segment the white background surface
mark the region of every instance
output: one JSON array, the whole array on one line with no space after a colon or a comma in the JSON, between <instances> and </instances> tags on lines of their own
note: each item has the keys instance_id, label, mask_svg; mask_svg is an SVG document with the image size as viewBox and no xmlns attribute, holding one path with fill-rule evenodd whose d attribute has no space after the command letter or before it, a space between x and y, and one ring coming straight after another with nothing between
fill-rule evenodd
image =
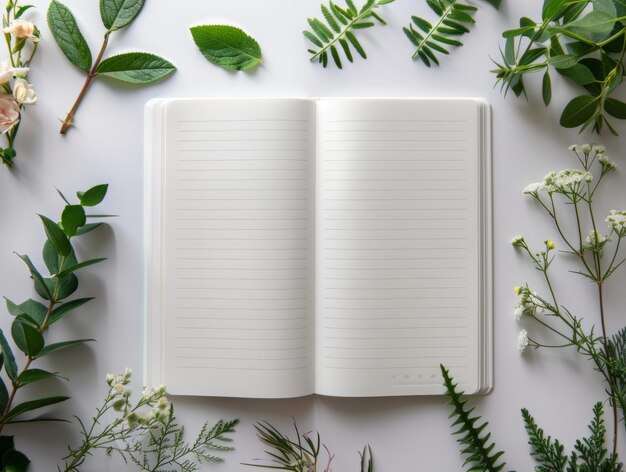
<instances>
[{"instance_id":1,"label":"white background surface","mask_svg":"<svg viewBox=\"0 0 626 472\"><path fill-rule=\"evenodd\" d=\"M505 450L509 468L521 471L532 469L519 409L527 406L549 434L559 437L569 450L575 439L585 433L593 402L606 397L591 364L572 351L537 351L520 357L514 344L520 326L512 319L513 286L528 281L540 288L538 276L508 244L512 236L521 232L536 246L549 236L559 241L543 214L520 190L528 183L542 179L546 172L576 165L567 148L572 143L599 140L558 126L560 111L570 97L569 86L555 76L554 106L546 110L538 97L540 76L529 80L530 101L501 96L494 84L490 56L499 59L498 44L501 31L516 25L520 16L540 17L541 0L505 0L500 12L478 0L477 24L460 49L432 70L410 60L412 49L401 30L412 14L432 17L423 1L400 0L381 11L390 24L360 34L370 58L339 70L309 64L302 32L307 16L320 15L318 0L149 1L137 21L126 30L112 35L110 53L141 49L161 54L176 64L179 70L167 80L148 88L130 88L97 79L76 116L76 127L65 137L58 135L59 118L66 114L85 77L62 56L45 25L46 0L35 0L38 9L29 15L42 29L43 41L30 75L41 101L25 114L17 145L18 155L15 170L0 169L0 293L18 302L32 295L26 269L13 252L28 253L38 261L44 234L35 213L57 216L63 206L53 187L71 193L106 181L111 190L101 211L121 215L109 227L77 243L82 256L109 256L106 263L81 271L79 296L96 296L95 301L52 328L48 340L93 337L98 342L50 357L46 366L68 377L70 382L50 381L30 388L52 394L68 393L73 399L54 409L54 416L88 418L105 394L104 374L132 367L139 382L142 362L142 107L150 97L363 96L487 97L493 106L495 259L495 388L489 396L474 399L479 412L488 420L499 447ZM294 416L303 430L317 429L335 455L333 471L358 471L358 450L366 443L373 445L377 472L431 471L454 472L462 469L456 441L450 436L448 410L441 397L361 399L312 397L275 401L202 398L174 398L177 414L192 435L204 420L238 417L241 421L235 443L237 451L225 454L226 464L202 468L225 472L248 469L239 463L262 456L262 447L254 436L253 423L264 418L287 431ZM231 74L207 63L194 46L188 31L190 25L222 21L242 26L262 44L265 64L253 74ZM31 457L33 472L56 470L67 444L77 445L78 436L75 424L41 424L12 427L19 448ZM566 272L574 263L563 256L557 286L570 309L590 321L595 320L595 291L591 285ZM96 0L67 0L94 50L99 47L103 31ZM608 282L608 325L612 332L626 323L620 291L626 278L620 274ZM622 171L612 176L601 201L601 213L626 206L625 178ZM623 138L601 137L608 153L626 170ZM118 463L99 455L88 460L83 471L122 470ZM0 325L6 329L10 320L3 306ZM626 126L620 122L618 130L626 136ZM626 446L622 428L620 446Z\"/></svg>"}]
</instances>

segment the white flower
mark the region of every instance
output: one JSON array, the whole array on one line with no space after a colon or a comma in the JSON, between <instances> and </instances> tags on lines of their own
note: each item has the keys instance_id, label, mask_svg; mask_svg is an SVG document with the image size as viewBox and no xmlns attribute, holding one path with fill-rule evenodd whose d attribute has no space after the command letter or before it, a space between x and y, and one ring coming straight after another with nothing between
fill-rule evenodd
<instances>
[{"instance_id":1,"label":"white flower","mask_svg":"<svg viewBox=\"0 0 626 472\"><path fill-rule=\"evenodd\" d=\"M574 145L570 145L568 149L571 151L577 151L578 147L578 145L572 144Z\"/></svg>"},{"instance_id":2,"label":"white flower","mask_svg":"<svg viewBox=\"0 0 626 472\"><path fill-rule=\"evenodd\" d=\"M609 159L606 155L601 155L598 160L598 162L602 165L603 171L607 172L605 171L615 170L617 167L616 163L615 163Z\"/></svg>"},{"instance_id":3,"label":"white flower","mask_svg":"<svg viewBox=\"0 0 626 472\"><path fill-rule=\"evenodd\" d=\"M8 33L12 34L17 38L28 38L35 42L36 42L40 39L36 35L36 29L34 23L21 19L16 19L8 26L4 28L4 33Z\"/></svg>"},{"instance_id":4,"label":"white flower","mask_svg":"<svg viewBox=\"0 0 626 472\"><path fill-rule=\"evenodd\" d=\"M25 79L30 69L27 67L15 67L17 68L13 68L13 76L18 78L22 78Z\"/></svg>"},{"instance_id":5,"label":"white flower","mask_svg":"<svg viewBox=\"0 0 626 472\"><path fill-rule=\"evenodd\" d=\"M593 178L592 174L590 172L578 169L566 169L555 173L551 173L547 175L543 185L548 186L552 186L558 190L563 191L569 190L576 185L585 182L591 182Z\"/></svg>"},{"instance_id":6,"label":"white flower","mask_svg":"<svg viewBox=\"0 0 626 472\"><path fill-rule=\"evenodd\" d=\"M594 145L593 147L596 153L598 154L602 154L606 151L605 146L601 145Z\"/></svg>"},{"instance_id":7,"label":"white flower","mask_svg":"<svg viewBox=\"0 0 626 472\"><path fill-rule=\"evenodd\" d=\"M618 233L623 233L626 229L626 211L622 210L623 211L611 210L606 220L606 221L611 229Z\"/></svg>"},{"instance_id":8,"label":"white flower","mask_svg":"<svg viewBox=\"0 0 626 472\"><path fill-rule=\"evenodd\" d=\"M137 420L139 424L146 424L148 423L155 418L155 415L153 411L142 411L137 413Z\"/></svg>"},{"instance_id":9,"label":"white flower","mask_svg":"<svg viewBox=\"0 0 626 472\"><path fill-rule=\"evenodd\" d=\"M519 332L517 339L517 347L520 354L522 354L525 350L529 343L528 334L526 329L524 329Z\"/></svg>"},{"instance_id":10,"label":"white flower","mask_svg":"<svg viewBox=\"0 0 626 472\"><path fill-rule=\"evenodd\" d=\"M108 385L112 387L114 385L115 379L115 375L111 373L108 373L106 376L106 381Z\"/></svg>"},{"instance_id":11,"label":"white flower","mask_svg":"<svg viewBox=\"0 0 626 472\"><path fill-rule=\"evenodd\" d=\"M4 134L13 128L20 120L20 115L18 105L12 95L8 94L0 94L0 134Z\"/></svg>"},{"instance_id":12,"label":"white flower","mask_svg":"<svg viewBox=\"0 0 626 472\"><path fill-rule=\"evenodd\" d=\"M586 237L586 243L593 246L600 246L606 243L608 240L607 236L603 235L600 233L592 230L589 235L589 236Z\"/></svg>"},{"instance_id":13,"label":"white flower","mask_svg":"<svg viewBox=\"0 0 626 472\"><path fill-rule=\"evenodd\" d=\"M6 84L13 78L15 69L11 66L8 60L0 61L0 85Z\"/></svg>"},{"instance_id":14,"label":"white flower","mask_svg":"<svg viewBox=\"0 0 626 472\"><path fill-rule=\"evenodd\" d=\"M523 236L519 235L518 235L513 238L512 237L511 244L515 247L523 247L525 242Z\"/></svg>"},{"instance_id":15,"label":"white flower","mask_svg":"<svg viewBox=\"0 0 626 472\"><path fill-rule=\"evenodd\" d=\"M145 399L148 399L154 396L155 394L155 390L149 387L145 387L142 393L142 397Z\"/></svg>"},{"instance_id":16,"label":"white flower","mask_svg":"<svg viewBox=\"0 0 626 472\"><path fill-rule=\"evenodd\" d=\"M36 103L37 97L33 86L23 79L16 79L14 86L13 94L18 103L25 105L28 105Z\"/></svg>"},{"instance_id":17,"label":"white flower","mask_svg":"<svg viewBox=\"0 0 626 472\"><path fill-rule=\"evenodd\" d=\"M535 182L528 185L523 189L523 194L535 194L542 190L543 190L543 183L539 182Z\"/></svg>"},{"instance_id":18,"label":"white flower","mask_svg":"<svg viewBox=\"0 0 626 472\"><path fill-rule=\"evenodd\" d=\"M123 384L121 383L117 383L113 388L113 390L116 395L123 395L125 391L125 388Z\"/></svg>"},{"instance_id":19,"label":"white flower","mask_svg":"<svg viewBox=\"0 0 626 472\"><path fill-rule=\"evenodd\" d=\"M580 146L580 150L584 153L587 154L591 152L592 148L593 147L589 144L584 144Z\"/></svg>"},{"instance_id":20,"label":"white flower","mask_svg":"<svg viewBox=\"0 0 626 472\"><path fill-rule=\"evenodd\" d=\"M513 315L516 321L520 321L524 313L524 308L522 304L519 303L515 305Z\"/></svg>"}]
</instances>

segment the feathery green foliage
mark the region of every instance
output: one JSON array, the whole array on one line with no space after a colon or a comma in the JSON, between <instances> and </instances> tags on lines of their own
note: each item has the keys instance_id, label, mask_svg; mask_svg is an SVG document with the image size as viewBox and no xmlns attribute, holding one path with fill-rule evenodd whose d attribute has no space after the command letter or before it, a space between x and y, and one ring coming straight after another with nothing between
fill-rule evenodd
<instances>
[{"instance_id":1,"label":"feathery green foliage","mask_svg":"<svg viewBox=\"0 0 626 472\"><path fill-rule=\"evenodd\" d=\"M531 447L531 455L539 465L535 467L535 472L557 472L564 471L567 464L567 458L564 454L564 446L557 440L552 441L550 436L546 437L543 430L537 426L536 422L527 409L522 409L522 414Z\"/></svg>"},{"instance_id":2,"label":"feathery green foliage","mask_svg":"<svg viewBox=\"0 0 626 472\"><path fill-rule=\"evenodd\" d=\"M598 358L597 364L605 379L608 379L613 393L613 400L618 408L621 412L622 418L626 417L626 328L623 328L606 341L602 346ZM623 421L624 426L626 427L626 422Z\"/></svg>"},{"instance_id":3,"label":"feathery green foliage","mask_svg":"<svg viewBox=\"0 0 626 472\"><path fill-rule=\"evenodd\" d=\"M454 408L449 418L456 418L452 424L453 428L459 427L452 434L461 436L457 441L461 446L461 453L467 457L463 466L469 466L467 472L500 472L506 464L500 460L504 451L495 451L495 442L489 442L491 434L485 431L488 425L488 421L477 425L481 418L477 416L471 416L474 409L466 407L467 401L463 396L463 392L459 392L456 388L458 384L454 383L448 371L444 366L440 366L446 390L445 394L448 398L448 404Z\"/></svg>"},{"instance_id":4,"label":"feathery green foliage","mask_svg":"<svg viewBox=\"0 0 626 472\"><path fill-rule=\"evenodd\" d=\"M434 24L418 16L411 16L412 24L403 28L404 33L416 48L411 59L420 59L428 68L433 64L440 65L436 53L448 55L450 46L457 47L464 45L458 38L470 31L466 25L473 25L475 21L472 15L477 11L477 7L454 0L426 0L427 5L434 11L438 18ZM499 7L501 0L486 0L495 7Z\"/></svg>"},{"instance_id":5,"label":"feathery green foliage","mask_svg":"<svg viewBox=\"0 0 626 472\"><path fill-rule=\"evenodd\" d=\"M375 26L375 22L385 25L385 20L374 10L383 5L391 3L396 0L368 0L359 10L352 0L346 0L347 8L340 7L331 0L328 7L322 4L321 9L325 22L317 18L308 18L308 22L311 29L302 31L304 35L316 48L308 48L312 62L319 62L326 68L331 57L338 68L342 69L341 52L351 63L354 59L352 48L364 59L368 58L366 52L354 34L354 30L365 29Z\"/></svg>"},{"instance_id":6,"label":"feathery green foliage","mask_svg":"<svg viewBox=\"0 0 626 472\"><path fill-rule=\"evenodd\" d=\"M242 465L262 468L283 470L295 472L331 472L330 466L334 456L322 442L319 433L315 432L315 438L310 432L301 434L294 419L294 427L296 436L293 440L288 436L282 433L266 420L255 425L258 438L272 449L265 452L271 457L264 463L246 463ZM368 444L360 453L360 472L374 472L374 467L371 449ZM323 448L326 452L328 459L324 462L320 456Z\"/></svg>"}]
</instances>

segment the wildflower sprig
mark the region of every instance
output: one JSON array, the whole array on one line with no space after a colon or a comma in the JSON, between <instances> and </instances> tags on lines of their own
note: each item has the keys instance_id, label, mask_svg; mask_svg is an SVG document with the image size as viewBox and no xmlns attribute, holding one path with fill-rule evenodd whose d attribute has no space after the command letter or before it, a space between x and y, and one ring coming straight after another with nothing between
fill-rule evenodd
<instances>
[{"instance_id":1,"label":"wildflower sprig","mask_svg":"<svg viewBox=\"0 0 626 472\"><path fill-rule=\"evenodd\" d=\"M607 175L616 170L617 166L607 157L603 146L590 144L574 145L569 148L581 167L548 174L543 181L528 185L523 192L537 201L550 217L564 245L563 253L576 257L580 265L578 269L570 272L583 276L597 287L598 301L598 315L596 319L602 330L597 332L594 325L590 327L583 325L583 317L575 315L560 303L552 281L551 266L555 258L554 252L556 245L550 240L546 240L542 249L537 252L532 251L523 236L516 236L511 242L513 246L524 253L536 269L542 273L548 295L542 297L526 285L514 288L519 300L515 306L514 314L517 320L530 320L564 341L560 344L547 344L530 337L524 329L518 339L518 348L522 353L527 346L557 348L572 347L591 359L607 385L607 391L613 410L613 446L612 457L616 457L617 447L618 408L623 418L626 408L626 376L622 375L626 370L626 355L620 361L617 354L626 351L615 348L617 344L626 346L626 333L623 343L608 337L605 320L604 283L624 262L620 250L621 240L626 237L626 211L611 210L605 220L607 226L603 225L594 207L594 196ZM575 223L573 232L566 232L562 220L569 216ZM560 208L560 203L564 203L565 209Z\"/></svg>"},{"instance_id":2,"label":"wildflower sprig","mask_svg":"<svg viewBox=\"0 0 626 472\"><path fill-rule=\"evenodd\" d=\"M12 167L17 153L15 149L15 141L19 130L23 112L25 108L35 104L38 99L33 85L29 83L28 78L31 63L38 49L40 38L40 32L36 25L24 18L33 5L21 5L18 0L9 0L2 15L2 22L3 32L7 48L8 58L0 63L0 134L4 135L6 145L0 148L0 159L7 167Z\"/></svg>"},{"instance_id":3,"label":"wildflower sprig","mask_svg":"<svg viewBox=\"0 0 626 472\"><path fill-rule=\"evenodd\" d=\"M148 387L143 390L138 400L132 401L133 394L129 385L132 379L132 371L127 368L123 374L107 374L106 380L109 390L103 404L99 407L89 426L77 417L83 439L79 447L68 449L63 469L57 468L66 472L78 472L85 460L97 450L104 450L108 455L114 452L121 455L124 461L133 463L142 471L176 470L182 472L192 472L198 470L200 462L221 462L223 459L212 454L210 450L226 451L233 450L228 444L231 440L227 435L234 432L239 420L219 421L210 429L206 423L192 443L186 443L184 439L184 428L177 423L173 407L166 395L166 387L162 385L155 388ZM114 418L111 422L106 421L112 414Z\"/></svg>"}]
</instances>

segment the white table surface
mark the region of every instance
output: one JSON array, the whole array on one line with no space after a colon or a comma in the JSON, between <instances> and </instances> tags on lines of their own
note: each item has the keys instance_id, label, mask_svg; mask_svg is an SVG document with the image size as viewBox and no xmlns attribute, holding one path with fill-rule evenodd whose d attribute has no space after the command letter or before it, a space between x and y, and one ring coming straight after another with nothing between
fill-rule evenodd
<instances>
[{"instance_id":1,"label":"white table surface","mask_svg":"<svg viewBox=\"0 0 626 472\"><path fill-rule=\"evenodd\" d=\"M66 114L85 77L62 56L45 23L46 0L34 0L38 9L28 15L42 28L43 40L30 77L39 94L39 103L25 114L17 145L19 153L14 171L0 168L0 294L20 302L32 295L26 268L12 252L29 253L38 261L44 235L36 212L56 217L63 206L54 187L70 193L107 181L111 189L101 211L121 215L105 229L77 243L80 255L109 257L109 261L80 273L80 296L96 296L96 300L53 327L48 339L96 337L97 343L60 353L40 364L69 377L69 382L48 381L23 390L34 395L38 389L71 395L71 400L53 409L56 416L88 418L105 394L104 374L130 367L140 376L142 361L142 253L143 104L151 97L258 97L364 96L487 97L493 106L495 301L495 387L491 395L473 399L479 411L488 421L499 448L505 449L509 468L521 471L532 469L519 409L527 406L550 435L559 437L568 449L586 430L594 401L606 399L599 378L590 363L572 351L538 351L520 357L514 344L520 326L512 319L513 287L527 281L539 283L538 274L508 245L512 236L522 232L534 245L551 236L560 243L545 217L521 190L527 183L539 180L549 171L576 166L567 148L572 143L603 141L610 155L626 170L624 139L607 136L600 138L558 126L560 111L570 97L570 86L554 75L554 105L546 110L540 100L540 76L528 81L530 99L503 98L494 86L490 56L499 59L498 43L501 31L516 25L520 16L540 17L541 0L505 0L500 12L478 0L477 26L464 38L465 46L431 70L410 60L412 49L401 30L412 14L432 15L423 1L399 0L382 11L390 24L360 35L370 58L339 70L310 64L301 32L308 16L320 15L318 0L149 1L135 24L111 37L110 53L143 48L167 57L179 67L176 74L156 85L133 89L97 79L76 116L76 125L66 137L58 135L59 118ZM431 471L456 472L462 469L457 445L450 433L447 408L442 397L347 399L312 397L277 401L203 398L175 398L176 413L191 434L206 420L212 422L220 418L241 418L233 452L224 454L225 464L205 466L201 470L232 471L247 470L240 463L262 456L262 447L255 437L252 423L265 419L288 431L294 416L303 431L317 429L335 455L333 471L358 471L358 450L366 443L373 445L377 472ZM221 22L241 25L261 43L265 63L253 74L231 74L206 62L190 39L189 25ZM77 445L78 435L76 424L19 425L5 431L16 435L17 447L32 458L32 472L56 470L68 443ZM573 263L564 259L556 284L568 306L589 320L595 319L595 293L591 284L565 272ZM103 30L96 0L67 0L94 50L99 47ZM609 328L613 331L626 324L619 292L626 280L623 272L607 283ZM626 208L626 181L622 171L612 176L601 197L601 214L612 208ZM102 454L90 459L82 471L127 470ZM3 307L0 324L6 330L11 320ZM621 122L617 128L626 136L626 126ZM620 447L626 446L622 429Z\"/></svg>"}]
</instances>

